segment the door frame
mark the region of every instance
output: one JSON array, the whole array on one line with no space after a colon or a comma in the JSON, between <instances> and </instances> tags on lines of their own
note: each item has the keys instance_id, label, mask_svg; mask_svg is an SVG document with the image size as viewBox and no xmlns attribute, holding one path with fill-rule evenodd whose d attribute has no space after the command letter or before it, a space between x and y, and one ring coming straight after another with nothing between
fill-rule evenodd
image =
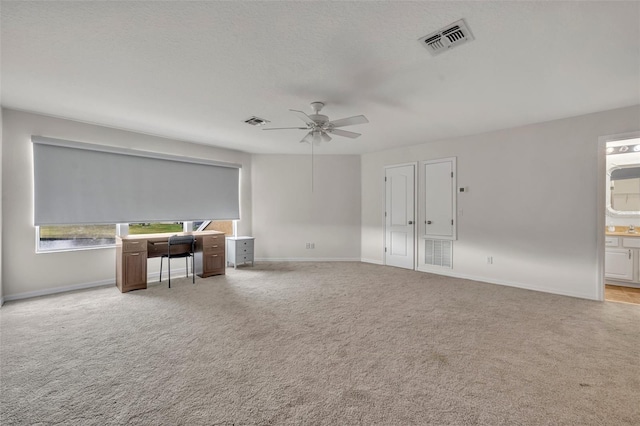
<instances>
[{"instance_id":1,"label":"door frame","mask_svg":"<svg viewBox=\"0 0 640 426\"><path fill-rule=\"evenodd\" d=\"M606 146L607 142L629 139L640 138L640 130L638 131L600 136L597 143L597 170L596 181L597 185L596 194L597 211L596 224L597 229L596 236L596 241L597 245L596 252L596 290L597 300L604 301L605 285L605 250L606 202Z\"/></svg>"},{"instance_id":2,"label":"door frame","mask_svg":"<svg viewBox=\"0 0 640 426\"><path fill-rule=\"evenodd\" d=\"M418 230L417 221L417 201L419 162L410 162L383 166L383 175L382 184L383 202L381 216L382 217L383 229L382 264L386 266L387 262L385 248L387 245L387 227L385 214L387 201L386 192L386 175L387 169L408 166L413 166L414 170L413 213L414 217L413 238L413 270L417 270L417 228Z\"/></svg>"}]
</instances>

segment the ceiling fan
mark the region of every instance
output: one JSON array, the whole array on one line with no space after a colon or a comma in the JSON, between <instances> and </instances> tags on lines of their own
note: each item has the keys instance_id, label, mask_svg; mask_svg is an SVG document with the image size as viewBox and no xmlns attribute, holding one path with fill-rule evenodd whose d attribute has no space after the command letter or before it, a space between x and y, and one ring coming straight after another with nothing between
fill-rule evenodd
<instances>
[{"instance_id":1,"label":"ceiling fan","mask_svg":"<svg viewBox=\"0 0 640 426\"><path fill-rule=\"evenodd\" d=\"M310 104L314 114L308 115L302 111L289 109L305 123L307 127L269 128L262 129L265 130L283 130L287 129L306 130L310 131L300 142L316 144L320 142L328 142L332 140L330 134L351 138L357 138L362 134L343 130L337 128L346 126L369 123L368 119L363 115L359 115L341 119L330 121L328 117L319 113L325 105L323 102L313 102Z\"/></svg>"}]
</instances>

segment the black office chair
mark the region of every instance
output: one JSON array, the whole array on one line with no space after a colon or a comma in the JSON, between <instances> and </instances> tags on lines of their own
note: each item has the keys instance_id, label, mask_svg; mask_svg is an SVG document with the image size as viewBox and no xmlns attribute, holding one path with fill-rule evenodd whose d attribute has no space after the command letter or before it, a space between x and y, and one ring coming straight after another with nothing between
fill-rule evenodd
<instances>
[{"instance_id":1,"label":"black office chair","mask_svg":"<svg viewBox=\"0 0 640 426\"><path fill-rule=\"evenodd\" d=\"M170 289L170 262L171 258L185 258L186 272L188 278L188 258L191 258L192 262L192 268L193 282L195 285L195 264L194 260L195 246L195 237L192 235L175 236L175 235L168 238L168 249L166 254L162 254L161 258L160 273L160 283L162 280L162 265L164 257L168 258L168 273L169 277L168 282L168 286ZM177 246L182 246L179 248L175 247Z\"/></svg>"}]
</instances>

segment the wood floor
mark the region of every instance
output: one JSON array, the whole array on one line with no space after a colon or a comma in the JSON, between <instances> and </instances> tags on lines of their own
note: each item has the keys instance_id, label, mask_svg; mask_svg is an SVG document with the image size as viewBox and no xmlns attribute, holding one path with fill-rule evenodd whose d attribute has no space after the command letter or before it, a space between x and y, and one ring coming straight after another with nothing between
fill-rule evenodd
<instances>
[{"instance_id":1,"label":"wood floor","mask_svg":"<svg viewBox=\"0 0 640 426\"><path fill-rule=\"evenodd\" d=\"M615 302L628 303L640 305L640 288L634 288L621 286L609 285L608 283L605 287L605 300Z\"/></svg>"}]
</instances>

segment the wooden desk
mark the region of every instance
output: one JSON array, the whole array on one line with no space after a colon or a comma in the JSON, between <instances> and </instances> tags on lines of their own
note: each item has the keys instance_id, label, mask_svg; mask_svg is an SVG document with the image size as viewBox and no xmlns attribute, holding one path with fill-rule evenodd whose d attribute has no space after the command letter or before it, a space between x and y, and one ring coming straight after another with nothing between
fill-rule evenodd
<instances>
[{"instance_id":1,"label":"wooden desk","mask_svg":"<svg viewBox=\"0 0 640 426\"><path fill-rule=\"evenodd\" d=\"M168 237L175 235L194 235L196 239L195 265L197 274L203 278L215 275L225 274L225 234L217 231L194 231L194 232L130 235L116 238L116 285L121 292L147 288L147 259L160 256L167 253L168 243ZM175 250L181 250L180 246L176 246Z\"/></svg>"}]
</instances>

